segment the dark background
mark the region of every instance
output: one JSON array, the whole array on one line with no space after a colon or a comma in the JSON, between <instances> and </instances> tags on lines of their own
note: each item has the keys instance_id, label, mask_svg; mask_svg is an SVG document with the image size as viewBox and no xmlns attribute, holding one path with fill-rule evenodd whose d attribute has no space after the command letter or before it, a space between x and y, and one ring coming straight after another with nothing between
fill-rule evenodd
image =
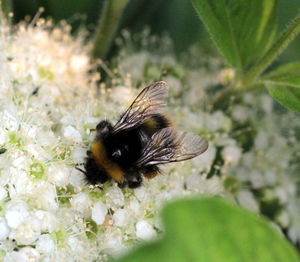
<instances>
[{"instance_id":1,"label":"dark background","mask_svg":"<svg viewBox=\"0 0 300 262\"><path fill-rule=\"evenodd\" d=\"M145 28L146 25L150 27L152 33L157 35L167 32L174 41L175 51L179 55L186 50L193 44L199 44L202 48L208 52L214 52L214 47L210 38L194 11L190 0L131 0L124 13L120 25L120 29L126 28L133 32L138 32ZM97 24L103 2L103 0L13 0L14 23L23 20L26 15L34 16L41 5L45 8L44 17L51 16L56 22L64 19L71 24L74 32L79 25L86 25L91 33ZM296 15L300 8L300 0L278 0L277 13L278 11L278 35L285 27ZM300 60L300 37L297 38L280 57L277 61L277 63Z\"/></svg>"}]
</instances>

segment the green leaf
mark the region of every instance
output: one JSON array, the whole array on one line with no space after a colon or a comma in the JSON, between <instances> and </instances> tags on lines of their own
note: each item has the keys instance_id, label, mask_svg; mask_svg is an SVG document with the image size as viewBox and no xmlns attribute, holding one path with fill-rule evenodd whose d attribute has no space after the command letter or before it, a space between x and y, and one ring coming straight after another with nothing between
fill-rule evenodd
<instances>
[{"instance_id":1,"label":"green leaf","mask_svg":"<svg viewBox=\"0 0 300 262\"><path fill-rule=\"evenodd\" d=\"M274 38L276 30L276 0L197 0L193 0L194 6L201 18L216 45L230 65L237 69L244 71L251 64L262 56L268 48Z\"/></svg>"},{"instance_id":2,"label":"green leaf","mask_svg":"<svg viewBox=\"0 0 300 262\"><path fill-rule=\"evenodd\" d=\"M142 246L135 251L116 261L119 262L151 262L155 261L172 262L194 261L201 262L254 262L299 262L300 260L298 255L291 245L264 220L253 214L234 205L230 204L219 198L205 198L199 199L183 200L170 204L163 210L162 215L166 231L164 238L158 241Z\"/></svg>"},{"instance_id":3,"label":"green leaf","mask_svg":"<svg viewBox=\"0 0 300 262\"><path fill-rule=\"evenodd\" d=\"M261 80L267 88L271 96L281 104L286 107L300 114L300 63L289 63L278 68L273 71L269 74L263 77Z\"/></svg>"}]
</instances>

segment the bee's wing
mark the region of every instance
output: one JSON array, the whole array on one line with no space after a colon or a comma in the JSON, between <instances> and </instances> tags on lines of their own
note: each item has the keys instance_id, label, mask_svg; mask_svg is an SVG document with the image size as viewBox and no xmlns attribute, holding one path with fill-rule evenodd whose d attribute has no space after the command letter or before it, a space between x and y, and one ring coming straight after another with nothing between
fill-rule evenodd
<instances>
[{"instance_id":1,"label":"bee's wing","mask_svg":"<svg viewBox=\"0 0 300 262\"><path fill-rule=\"evenodd\" d=\"M130 129L134 127L138 124L141 124L147 120L151 116L154 114L161 113L163 108L166 106L166 101L168 94L168 87L166 82L160 81L152 84L143 89L133 102L129 108L124 112L120 119L113 128L112 132L116 133L122 130Z\"/></svg>"},{"instance_id":2,"label":"bee's wing","mask_svg":"<svg viewBox=\"0 0 300 262\"><path fill-rule=\"evenodd\" d=\"M139 167L146 165L152 165L163 164L171 162L177 162L186 160L192 158L205 152L208 147L208 143L200 137L194 134L189 132L180 131L176 131L171 127L167 127L169 128L164 128L154 134L144 148L141 158L137 161L136 165Z\"/></svg>"}]
</instances>

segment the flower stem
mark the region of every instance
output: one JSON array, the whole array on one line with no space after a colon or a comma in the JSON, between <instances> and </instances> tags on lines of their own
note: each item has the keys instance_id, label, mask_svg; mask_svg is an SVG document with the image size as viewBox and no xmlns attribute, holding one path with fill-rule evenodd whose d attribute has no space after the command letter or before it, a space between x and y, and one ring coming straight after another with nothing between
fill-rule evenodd
<instances>
[{"instance_id":1,"label":"flower stem","mask_svg":"<svg viewBox=\"0 0 300 262\"><path fill-rule=\"evenodd\" d=\"M4 18L6 23L10 24L11 22L10 12L12 11L12 1L10 0L0 0L1 9L0 20L3 18Z\"/></svg>"},{"instance_id":2,"label":"flower stem","mask_svg":"<svg viewBox=\"0 0 300 262\"><path fill-rule=\"evenodd\" d=\"M104 59L106 58L111 46L114 35L118 27L119 22L123 11L129 0L106 0L103 7L98 27L96 31L94 41L94 45L92 51L92 58L97 58Z\"/></svg>"},{"instance_id":3,"label":"flower stem","mask_svg":"<svg viewBox=\"0 0 300 262\"><path fill-rule=\"evenodd\" d=\"M296 17L283 33L281 35L278 39L270 48L260 60L242 77L240 85L243 86L251 85L256 78L275 60L282 52L295 37L299 34L300 30L300 12Z\"/></svg>"},{"instance_id":4,"label":"flower stem","mask_svg":"<svg viewBox=\"0 0 300 262\"><path fill-rule=\"evenodd\" d=\"M224 105L227 105L230 100L230 98L234 96L234 95L238 96L238 95L243 93L261 89L265 86L260 83L256 83L256 84L241 88L242 87L239 88L230 86L217 93L213 100L213 104L212 102L213 108L215 110L220 109L224 107Z\"/></svg>"}]
</instances>

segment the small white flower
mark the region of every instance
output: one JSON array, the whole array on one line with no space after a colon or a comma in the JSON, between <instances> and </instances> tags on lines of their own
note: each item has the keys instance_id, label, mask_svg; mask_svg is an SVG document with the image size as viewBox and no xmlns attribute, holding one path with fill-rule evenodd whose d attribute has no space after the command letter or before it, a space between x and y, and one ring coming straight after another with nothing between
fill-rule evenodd
<instances>
[{"instance_id":1,"label":"small white flower","mask_svg":"<svg viewBox=\"0 0 300 262\"><path fill-rule=\"evenodd\" d=\"M226 68L224 69L219 73L218 78L217 76L219 82L224 85L227 85L234 79L235 75L235 71L231 68Z\"/></svg>"},{"instance_id":2,"label":"small white flower","mask_svg":"<svg viewBox=\"0 0 300 262\"><path fill-rule=\"evenodd\" d=\"M147 52L143 51L141 52L132 54L130 57L127 57L121 60L120 68L126 73L130 73L133 79L136 79L140 77L144 69L146 63L149 59L149 55Z\"/></svg>"},{"instance_id":3,"label":"small white flower","mask_svg":"<svg viewBox=\"0 0 300 262\"><path fill-rule=\"evenodd\" d=\"M93 204L91 210L92 208L92 216L91 216L94 221L99 225L103 224L106 215L108 211L106 206L101 202L98 202Z\"/></svg>"},{"instance_id":4,"label":"small white flower","mask_svg":"<svg viewBox=\"0 0 300 262\"><path fill-rule=\"evenodd\" d=\"M222 194L224 191L223 184L220 178L216 176L211 177L213 178L207 179L205 179L202 175L202 181L200 184L199 192L203 194L218 195Z\"/></svg>"},{"instance_id":5,"label":"small white flower","mask_svg":"<svg viewBox=\"0 0 300 262\"><path fill-rule=\"evenodd\" d=\"M33 243L39 236L41 232L41 221L38 219L34 217L27 217L27 219L15 229L11 231L11 232L9 236L10 239L14 239L17 241L18 245L29 245Z\"/></svg>"},{"instance_id":6,"label":"small white flower","mask_svg":"<svg viewBox=\"0 0 300 262\"><path fill-rule=\"evenodd\" d=\"M299 224L297 225L292 225L288 230L288 235L293 243L297 243L298 239L299 241L300 235L300 226Z\"/></svg>"},{"instance_id":7,"label":"small white flower","mask_svg":"<svg viewBox=\"0 0 300 262\"><path fill-rule=\"evenodd\" d=\"M109 189L106 194L107 198L108 197L107 201L113 206L115 207L119 207L124 205L124 196L120 188L115 186L114 186L110 188Z\"/></svg>"},{"instance_id":8,"label":"small white flower","mask_svg":"<svg viewBox=\"0 0 300 262\"><path fill-rule=\"evenodd\" d=\"M156 236L156 232L152 226L152 225L147 222L148 221L141 220L136 223L136 236L141 239L144 240L149 240L155 237Z\"/></svg>"},{"instance_id":9,"label":"small white flower","mask_svg":"<svg viewBox=\"0 0 300 262\"><path fill-rule=\"evenodd\" d=\"M266 149L268 145L268 136L264 131L260 131L255 138L254 143L256 148L260 150Z\"/></svg>"},{"instance_id":10,"label":"small white flower","mask_svg":"<svg viewBox=\"0 0 300 262\"><path fill-rule=\"evenodd\" d=\"M24 260L22 261L27 262L38 262L40 257L40 256L39 252L35 249L30 247L25 247L20 249L19 253L25 255L26 257L27 258Z\"/></svg>"},{"instance_id":11,"label":"small white flower","mask_svg":"<svg viewBox=\"0 0 300 262\"><path fill-rule=\"evenodd\" d=\"M240 148L236 146L232 145L233 146L226 146L222 151L222 156L226 163L230 164L235 165L239 162L242 152Z\"/></svg>"},{"instance_id":12,"label":"small white flower","mask_svg":"<svg viewBox=\"0 0 300 262\"><path fill-rule=\"evenodd\" d=\"M57 197L56 190L55 186L45 181L41 181L40 183L36 183L31 189L30 193L28 194L31 196L38 208L54 211L58 208Z\"/></svg>"},{"instance_id":13,"label":"small white flower","mask_svg":"<svg viewBox=\"0 0 300 262\"><path fill-rule=\"evenodd\" d=\"M57 218L54 213L42 210L39 210L35 212L35 216L40 220L41 224L41 230L42 232L46 232L46 231L51 233L57 230L58 222Z\"/></svg>"},{"instance_id":14,"label":"small white flower","mask_svg":"<svg viewBox=\"0 0 300 262\"><path fill-rule=\"evenodd\" d=\"M69 179L70 186L71 184L75 189L79 188L83 188L86 184L86 179L85 175L81 172L74 168L71 172Z\"/></svg>"},{"instance_id":15,"label":"small white flower","mask_svg":"<svg viewBox=\"0 0 300 262\"><path fill-rule=\"evenodd\" d=\"M124 249L124 246L122 242L122 233L119 229L115 229L117 230L112 231L109 235L105 242L103 243L103 247L106 251L106 253L114 254L115 253L119 253L120 251L120 250Z\"/></svg>"},{"instance_id":16,"label":"small white flower","mask_svg":"<svg viewBox=\"0 0 300 262\"><path fill-rule=\"evenodd\" d=\"M71 202L72 207L77 211L83 214L88 215L91 207L91 201L87 193L81 192L72 197Z\"/></svg>"},{"instance_id":17,"label":"small white flower","mask_svg":"<svg viewBox=\"0 0 300 262\"><path fill-rule=\"evenodd\" d=\"M0 240L5 240L8 236L10 232L10 230L5 219L1 217L0 218Z\"/></svg>"},{"instance_id":18,"label":"small white flower","mask_svg":"<svg viewBox=\"0 0 300 262\"><path fill-rule=\"evenodd\" d=\"M283 211L277 216L276 220L282 227L287 228L289 225L291 221L290 222L290 218L289 215L287 211Z\"/></svg>"},{"instance_id":19,"label":"small white flower","mask_svg":"<svg viewBox=\"0 0 300 262\"><path fill-rule=\"evenodd\" d=\"M211 130L216 131L220 129L229 130L230 130L231 124L231 122L229 118L225 116L223 112L221 111L215 111L207 120L207 125Z\"/></svg>"},{"instance_id":20,"label":"small white flower","mask_svg":"<svg viewBox=\"0 0 300 262\"><path fill-rule=\"evenodd\" d=\"M16 131L18 128L19 123L18 121L12 113L7 110L4 110L2 114L1 116L0 114L0 118L2 118L2 120L1 124L3 129L6 129L12 131Z\"/></svg>"},{"instance_id":21,"label":"small white flower","mask_svg":"<svg viewBox=\"0 0 300 262\"><path fill-rule=\"evenodd\" d=\"M30 145L26 145L25 149L26 149L30 156L31 156L38 160L43 161L50 158L49 154L39 145L37 144L28 144Z\"/></svg>"},{"instance_id":22,"label":"small white flower","mask_svg":"<svg viewBox=\"0 0 300 262\"><path fill-rule=\"evenodd\" d=\"M249 116L249 108L248 110L245 106L237 105L233 107L232 112L232 116L234 120L235 118L235 120L243 122L246 121Z\"/></svg>"},{"instance_id":23,"label":"small white flower","mask_svg":"<svg viewBox=\"0 0 300 262\"><path fill-rule=\"evenodd\" d=\"M36 138L40 146L51 146L57 142L56 138L54 134L51 130L47 130L47 131L37 133L37 138Z\"/></svg>"},{"instance_id":24,"label":"small white flower","mask_svg":"<svg viewBox=\"0 0 300 262\"><path fill-rule=\"evenodd\" d=\"M137 199L142 202L142 201L146 200L147 196L148 198L146 190L144 186L142 186L134 189L134 193Z\"/></svg>"},{"instance_id":25,"label":"small white flower","mask_svg":"<svg viewBox=\"0 0 300 262\"><path fill-rule=\"evenodd\" d=\"M71 154L71 159L72 159L77 163L82 163L84 162L86 157L87 157L86 150L81 148L77 148L73 150Z\"/></svg>"},{"instance_id":26,"label":"small white flower","mask_svg":"<svg viewBox=\"0 0 300 262\"><path fill-rule=\"evenodd\" d=\"M126 224L129 217L129 213L128 212L126 209L118 209L118 211L117 209L113 215L113 220L115 225L119 227L123 227Z\"/></svg>"},{"instance_id":27,"label":"small white flower","mask_svg":"<svg viewBox=\"0 0 300 262\"><path fill-rule=\"evenodd\" d=\"M251 183L253 187L253 188L258 189L256 188L261 188L266 185L266 183L263 175L256 170L251 170L253 171L248 171L248 173L247 175L249 176L248 179Z\"/></svg>"},{"instance_id":28,"label":"small white flower","mask_svg":"<svg viewBox=\"0 0 300 262\"><path fill-rule=\"evenodd\" d=\"M273 103L272 98L268 95L261 94L263 95L259 96L259 97L261 101L262 108L264 109L265 113L269 114L272 113Z\"/></svg>"},{"instance_id":29,"label":"small white flower","mask_svg":"<svg viewBox=\"0 0 300 262\"><path fill-rule=\"evenodd\" d=\"M64 133L63 132L64 136L64 137L76 143L81 143L82 141L82 137L79 131L77 130L72 126L67 126L66 128L65 126Z\"/></svg>"},{"instance_id":30,"label":"small white flower","mask_svg":"<svg viewBox=\"0 0 300 262\"><path fill-rule=\"evenodd\" d=\"M208 170L210 169L213 162L215 158L216 154L216 148L212 145L210 145L206 151L201 155L191 160L195 166L196 167L200 169L201 171L204 170Z\"/></svg>"},{"instance_id":31,"label":"small white flower","mask_svg":"<svg viewBox=\"0 0 300 262\"><path fill-rule=\"evenodd\" d=\"M39 252L44 253L50 253L54 251L55 247L54 241L53 241L52 237L48 234L43 234L41 235L40 235L36 243L36 248Z\"/></svg>"},{"instance_id":32,"label":"small white flower","mask_svg":"<svg viewBox=\"0 0 300 262\"><path fill-rule=\"evenodd\" d=\"M67 186L69 183L69 178L70 172L68 168L63 166L59 166L50 166L48 169L48 176L49 180L53 182L57 186L64 187L62 186Z\"/></svg>"},{"instance_id":33,"label":"small white flower","mask_svg":"<svg viewBox=\"0 0 300 262\"><path fill-rule=\"evenodd\" d=\"M30 179L30 177L25 171L21 170L12 167L9 169L10 179L10 183L8 184L9 188L8 187L9 194L12 199L18 198L18 195L28 191L32 187L33 183Z\"/></svg>"},{"instance_id":34,"label":"small white flower","mask_svg":"<svg viewBox=\"0 0 300 262\"><path fill-rule=\"evenodd\" d=\"M277 176L276 177L276 172L273 170L266 170L264 174L265 179L268 184L272 186L276 184Z\"/></svg>"},{"instance_id":35,"label":"small white flower","mask_svg":"<svg viewBox=\"0 0 300 262\"><path fill-rule=\"evenodd\" d=\"M189 176L185 179L185 183L188 190L194 190L192 191L199 189L202 181L203 180L199 174L194 174Z\"/></svg>"},{"instance_id":36,"label":"small white flower","mask_svg":"<svg viewBox=\"0 0 300 262\"><path fill-rule=\"evenodd\" d=\"M85 253L86 252L86 248L84 244L84 243L81 242L78 238L71 236L70 236L68 240L68 244L71 249L74 253L76 256L76 254L80 256L81 255Z\"/></svg>"},{"instance_id":37,"label":"small white flower","mask_svg":"<svg viewBox=\"0 0 300 262\"><path fill-rule=\"evenodd\" d=\"M23 168L27 165L25 164L28 163L28 160L25 156L21 156L19 157L14 160L13 160L12 164L16 167L19 168Z\"/></svg>"},{"instance_id":38,"label":"small white flower","mask_svg":"<svg viewBox=\"0 0 300 262\"><path fill-rule=\"evenodd\" d=\"M85 71L87 67L88 63L88 57L84 55L73 55L71 58L71 65L72 69L76 72Z\"/></svg>"},{"instance_id":39,"label":"small white flower","mask_svg":"<svg viewBox=\"0 0 300 262\"><path fill-rule=\"evenodd\" d=\"M253 152L248 152L244 154L243 155L242 164L249 168L252 167L254 161L254 157Z\"/></svg>"},{"instance_id":40,"label":"small white flower","mask_svg":"<svg viewBox=\"0 0 300 262\"><path fill-rule=\"evenodd\" d=\"M282 187L276 187L274 191L276 196L277 196L280 201L281 204L283 204L287 203L289 199L288 192Z\"/></svg>"},{"instance_id":41,"label":"small white flower","mask_svg":"<svg viewBox=\"0 0 300 262\"><path fill-rule=\"evenodd\" d=\"M129 203L129 209L133 211L136 215L139 215L141 212L140 204L139 203L136 199L132 199Z\"/></svg>"},{"instance_id":42,"label":"small white flower","mask_svg":"<svg viewBox=\"0 0 300 262\"><path fill-rule=\"evenodd\" d=\"M6 214L5 212L5 217L9 227L13 228L13 229L17 228L20 224L24 222L25 220L29 215L28 209L26 203L21 201L10 201L7 205Z\"/></svg>"},{"instance_id":43,"label":"small white flower","mask_svg":"<svg viewBox=\"0 0 300 262\"><path fill-rule=\"evenodd\" d=\"M4 127L3 129L0 125L0 145L3 145L6 141L6 131L5 133ZM0 116L0 121L1 119L1 114Z\"/></svg>"},{"instance_id":44,"label":"small white flower","mask_svg":"<svg viewBox=\"0 0 300 262\"><path fill-rule=\"evenodd\" d=\"M165 80L168 84L168 85L170 88L170 95L171 95L175 96L180 94L183 90L182 90L183 88L180 81L176 78L172 76L167 76Z\"/></svg>"},{"instance_id":45,"label":"small white flower","mask_svg":"<svg viewBox=\"0 0 300 262\"><path fill-rule=\"evenodd\" d=\"M24 132L28 138L35 138L37 133L38 127L36 126L23 124L22 127L22 132Z\"/></svg>"},{"instance_id":46,"label":"small white flower","mask_svg":"<svg viewBox=\"0 0 300 262\"><path fill-rule=\"evenodd\" d=\"M123 86L117 86L119 87L115 87L113 92L111 96L111 97L114 102L124 106L128 104L128 101L132 101L134 99L134 95L132 91L128 88Z\"/></svg>"},{"instance_id":47,"label":"small white flower","mask_svg":"<svg viewBox=\"0 0 300 262\"><path fill-rule=\"evenodd\" d=\"M23 261L27 262L29 260L26 260L27 258L26 254L23 254L19 252L13 251L11 252L7 252L4 258L3 257L3 262L18 262L22 261L23 262Z\"/></svg>"},{"instance_id":48,"label":"small white flower","mask_svg":"<svg viewBox=\"0 0 300 262\"><path fill-rule=\"evenodd\" d=\"M238 201L240 204L242 206L252 211L257 213L259 212L259 208L258 204L253 195L252 192L251 192L247 190L242 190L244 191L240 191L237 196Z\"/></svg>"},{"instance_id":49,"label":"small white flower","mask_svg":"<svg viewBox=\"0 0 300 262\"><path fill-rule=\"evenodd\" d=\"M7 196L7 192L5 188L0 186L0 201L3 201Z\"/></svg>"}]
</instances>

